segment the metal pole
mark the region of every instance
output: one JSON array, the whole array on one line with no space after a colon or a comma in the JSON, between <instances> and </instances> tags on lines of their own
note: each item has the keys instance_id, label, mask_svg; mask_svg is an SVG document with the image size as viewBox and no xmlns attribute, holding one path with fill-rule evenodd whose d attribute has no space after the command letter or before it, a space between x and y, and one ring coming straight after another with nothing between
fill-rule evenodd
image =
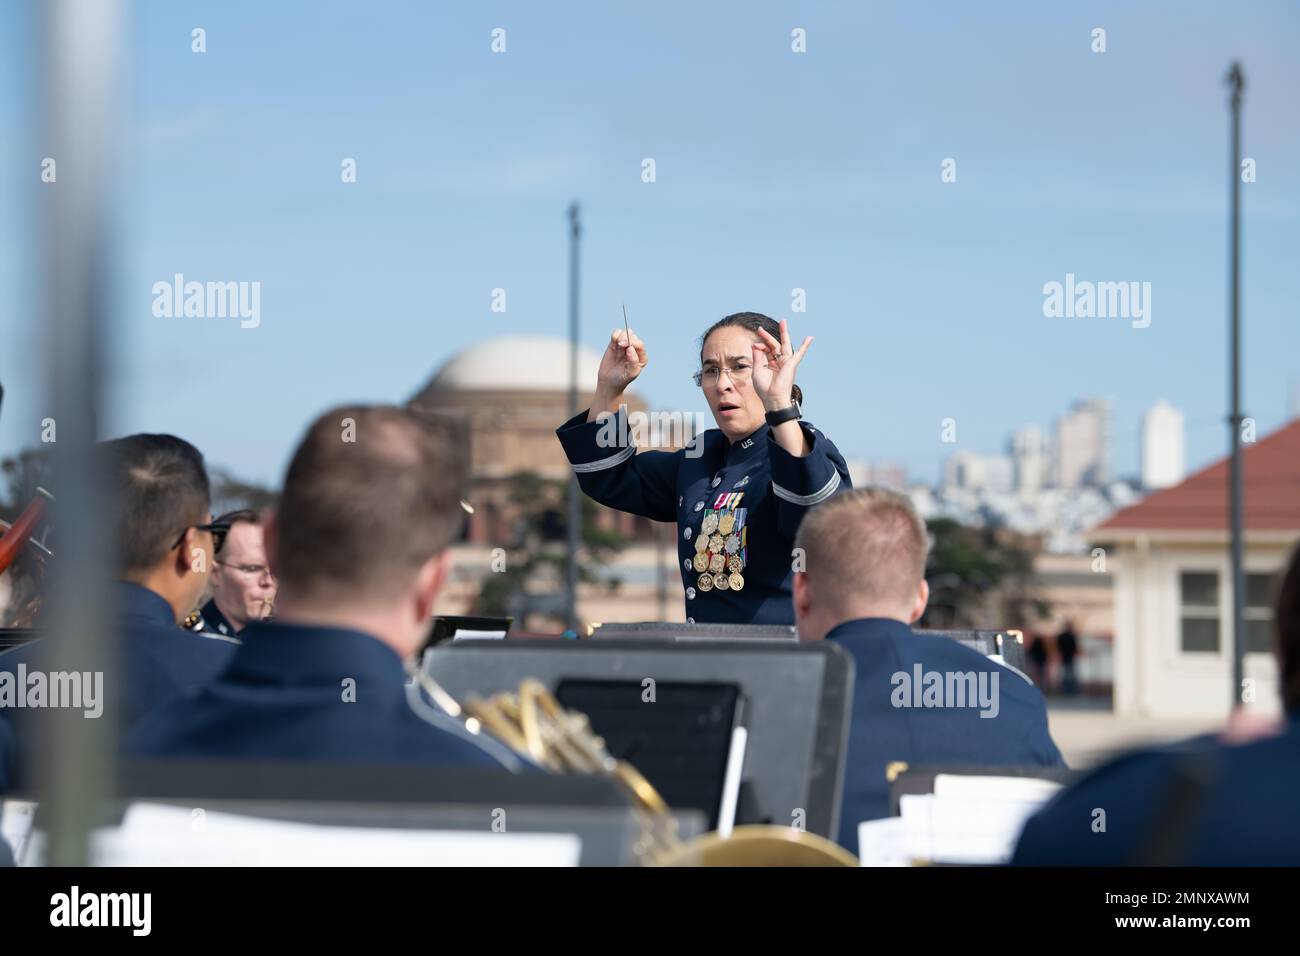
<instances>
[{"instance_id":1,"label":"metal pole","mask_svg":"<svg viewBox=\"0 0 1300 956\"><path fill-rule=\"evenodd\" d=\"M570 419L579 413L578 384L579 317L579 242L580 238L579 205L575 200L568 208L570 227L569 316L570 346L569 413ZM578 577L578 557L581 529L581 511L580 490L576 475L571 473L568 486L567 552L567 567L565 601L566 626L576 634L578 626L576 602Z\"/></svg>"},{"instance_id":2,"label":"metal pole","mask_svg":"<svg viewBox=\"0 0 1300 956\"><path fill-rule=\"evenodd\" d=\"M1240 117L1244 79L1240 64L1234 62L1226 78L1231 90L1231 134L1230 295L1230 395L1231 467L1229 499L1231 528L1233 674L1232 708L1239 707L1243 686L1246 634L1244 618L1245 582L1243 551L1243 469L1241 439L1242 417L1241 402L1240 250L1240 186L1241 182Z\"/></svg>"},{"instance_id":3,"label":"metal pole","mask_svg":"<svg viewBox=\"0 0 1300 956\"><path fill-rule=\"evenodd\" d=\"M98 412L103 402L102 342L108 339L110 197L114 194L114 147L124 128L117 120L117 39L120 9L118 0L50 0L41 7L45 150L55 161L56 181L41 184L43 302L48 364L47 401L56 425L52 455L57 502L51 509L63 544L52 567L49 638L41 642L42 666L55 671L101 674L104 709L101 719L88 719L80 708L52 709L44 751L50 759L40 779L49 837L49 865L78 865L89 862L88 834L101 801L109 792L116 740L116 682L102 676L116 669L115 636L105 624L110 603L108 534L104 521L103 495L92 462Z\"/></svg>"}]
</instances>

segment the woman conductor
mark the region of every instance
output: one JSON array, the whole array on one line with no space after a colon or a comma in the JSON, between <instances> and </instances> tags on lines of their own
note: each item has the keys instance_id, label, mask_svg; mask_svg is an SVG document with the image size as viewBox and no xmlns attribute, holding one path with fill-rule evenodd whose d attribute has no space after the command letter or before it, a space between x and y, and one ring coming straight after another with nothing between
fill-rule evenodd
<instances>
[{"instance_id":1,"label":"woman conductor","mask_svg":"<svg viewBox=\"0 0 1300 956\"><path fill-rule=\"evenodd\" d=\"M792 542L804 513L851 483L844 460L826 436L802 420L794 372L813 341L809 338L794 352L786 324L755 312L728 315L710 327L701 340L700 367L695 375L717 424L683 450L637 453L634 445L610 448L602 436L630 434L624 421L610 429L607 416L626 416L621 394L648 363L646 346L634 332L615 330L602 358L591 407L556 430L584 493L604 505L659 521L676 522L688 622L793 624L792 573L801 567Z\"/></svg>"}]
</instances>

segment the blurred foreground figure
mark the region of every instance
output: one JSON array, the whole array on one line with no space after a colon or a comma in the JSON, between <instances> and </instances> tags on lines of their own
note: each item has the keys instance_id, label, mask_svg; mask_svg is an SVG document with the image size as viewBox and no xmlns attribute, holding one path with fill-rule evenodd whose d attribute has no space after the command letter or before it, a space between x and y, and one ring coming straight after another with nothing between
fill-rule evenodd
<instances>
[{"instance_id":1,"label":"blurred foreground figure","mask_svg":"<svg viewBox=\"0 0 1300 956\"><path fill-rule=\"evenodd\" d=\"M1049 733L1043 695L1021 675L946 637L913 634L910 626L923 615L930 591L924 577L927 543L924 523L905 496L878 488L846 491L809 512L799 528L795 553L805 555L806 570L794 576L794 608L802 640L833 639L853 656L856 671L839 838L839 843L856 854L858 823L890 815L886 769L890 763L954 766L1063 766L1064 762Z\"/></svg>"},{"instance_id":2,"label":"blurred foreground figure","mask_svg":"<svg viewBox=\"0 0 1300 956\"><path fill-rule=\"evenodd\" d=\"M460 766L519 767L519 761L502 746L468 733L460 723L435 711L407 683L403 664L419 651L430 628L434 602L450 571L449 545L458 534L468 453L463 427L389 406L338 408L316 419L297 448L288 469L278 512L265 520L265 547L279 584L275 620L250 622L229 668L195 697L154 715L127 741L130 752L153 756L429 763Z\"/></svg>"},{"instance_id":3,"label":"blurred foreground figure","mask_svg":"<svg viewBox=\"0 0 1300 956\"><path fill-rule=\"evenodd\" d=\"M1026 865L1295 865L1300 862L1300 826L1296 820L1300 780L1300 552L1298 548L1287 570L1276 602L1275 619L1282 699L1288 717L1271 735L1243 743L1203 737L1172 746L1133 753L1103 766L1061 794L1027 823L1012 863Z\"/></svg>"}]
</instances>

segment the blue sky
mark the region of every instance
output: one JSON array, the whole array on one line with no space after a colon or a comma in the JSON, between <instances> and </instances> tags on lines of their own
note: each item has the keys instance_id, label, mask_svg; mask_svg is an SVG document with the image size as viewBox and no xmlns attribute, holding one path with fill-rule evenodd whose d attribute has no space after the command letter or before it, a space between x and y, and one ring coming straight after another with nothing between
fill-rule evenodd
<instances>
[{"instance_id":1,"label":"blue sky","mask_svg":"<svg viewBox=\"0 0 1300 956\"><path fill-rule=\"evenodd\" d=\"M1140 413L1162 397L1185 411L1191 466L1213 459L1225 448L1227 111L1221 79L1235 56L1246 68L1245 154L1257 160L1258 182L1243 186L1246 409L1266 432L1285 420L1289 388L1300 386L1300 345L1294 292L1300 235L1300 6L1281 3L1108 3L1063 5L936 3L179 3L128 3L120 174L113 185L117 201L112 383L106 431L172 431L196 442L212 462L253 480L276 481L305 422L332 403L404 399L455 351L491 335L567 334L565 206L575 197L584 204L583 317L586 341L598 349L625 301L653 356L641 389L661 409L704 410L691 379L698 333L725 312L751 308L790 318L794 334L817 337L801 373L809 417L850 456L903 462L917 478L932 479L954 446L940 443L941 420L958 420L958 449L992 452L1023 422L1048 426L1078 397L1101 394L1114 400L1115 464L1135 471ZM9 3L0 10L0 372L0 456L39 442L43 399L36 290L40 145L31 10ZM1152 322L1044 318L1042 286L1070 272L1084 280L1152 282ZM261 322L153 317L151 286L179 271L191 280L261 281ZM357 159L358 183L340 182L342 158ZM508 312L491 312L491 289L507 289ZM807 53L790 51L792 28L807 30ZM807 313L790 313L793 288L806 289ZM207 53L191 53L192 28L206 29ZM492 28L506 29L507 52L490 52ZM1107 52L1091 52L1092 28L1106 29ZM941 183L940 163L954 157L958 181ZM656 159L657 182L640 181L644 157Z\"/></svg>"}]
</instances>

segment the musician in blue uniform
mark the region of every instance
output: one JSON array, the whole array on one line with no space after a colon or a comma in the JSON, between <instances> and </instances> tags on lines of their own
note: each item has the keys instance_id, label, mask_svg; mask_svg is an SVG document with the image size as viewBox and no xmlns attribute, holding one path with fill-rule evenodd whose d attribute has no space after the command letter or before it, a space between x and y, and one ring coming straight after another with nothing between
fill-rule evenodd
<instances>
[{"instance_id":1,"label":"musician in blue uniform","mask_svg":"<svg viewBox=\"0 0 1300 956\"><path fill-rule=\"evenodd\" d=\"M275 596L276 582L267 562L259 513L248 508L224 513L216 519L217 523L229 526L229 530L217 551L210 579L211 598L185 621L190 630L236 638L249 623L264 619L270 615Z\"/></svg>"},{"instance_id":2,"label":"musician in blue uniform","mask_svg":"<svg viewBox=\"0 0 1300 956\"><path fill-rule=\"evenodd\" d=\"M615 329L604 352L590 409L563 424L556 432L586 495L606 506L677 525L678 560L685 589L685 614L691 623L794 624L791 592L792 570L801 563L794 551L794 534L807 511L851 484L843 457L825 435L803 421L795 372L813 340L807 337L797 351L792 348L787 324L754 312L727 315L704 333L696 378L717 424L682 450L635 453L622 394L649 361L644 342L631 330Z\"/></svg>"},{"instance_id":3,"label":"musician in blue uniform","mask_svg":"<svg viewBox=\"0 0 1300 956\"><path fill-rule=\"evenodd\" d=\"M1296 820L1300 780L1300 553L1297 549L1285 574L1276 602L1275 619L1284 719L1268 732L1243 734L1238 714L1224 739L1203 737L1161 748L1138 751L1109 762L1061 793L1026 824L1011 862L1017 865L1056 866L1253 866L1258 865L1295 866L1300 860L1300 827Z\"/></svg>"},{"instance_id":4,"label":"musician in blue uniform","mask_svg":"<svg viewBox=\"0 0 1300 956\"><path fill-rule=\"evenodd\" d=\"M796 544L806 552L807 569L795 577L794 602L801 639L834 641L854 658L855 671L850 731L844 781L839 843L854 853L858 851L858 824L890 815L888 767L892 764L947 766L1065 766L1060 752L1050 737L1044 698L1025 676L947 637L914 633L910 626L923 616L929 593L925 576L927 541L925 525L905 495L873 488L850 491L812 512L799 529Z\"/></svg>"},{"instance_id":5,"label":"musician in blue uniform","mask_svg":"<svg viewBox=\"0 0 1300 956\"><path fill-rule=\"evenodd\" d=\"M15 777L18 758L17 743L12 729L4 713L0 711L0 797L4 796L9 790ZM12 850L4 837L0 835L0 868L14 865ZM3 801L0 799L0 827L3 827Z\"/></svg>"},{"instance_id":6,"label":"musician in blue uniform","mask_svg":"<svg viewBox=\"0 0 1300 956\"><path fill-rule=\"evenodd\" d=\"M185 694L215 676L229 661L234 645L230 640L214 635L190 634L176 627L205 589L213 555L229 526L211 519L209 482L201 453L187 441L167 434L138 434L102 443L97 449L97 461L108 488L116 565L114 602L126 682L120 703L124 728L130 726L154 708Z\"/></svg>"},{"instance_id":7,"label":"musician in blue uniform","mask_svg":"<svg viewBox=\"0 0 1300 956\"><path fill-rule=\"evenodd\" d=\"M15 775L18 756L16 739L8 720L4 713L0 711L0 795L6 794L11 785L11 781Z\"/></svg>"},{"instance_id":8,"label":"musician in blue uniform","mask_svg":"<svg viewBox=\"0 0 1300 956\"><path fill-rule=\"evenodd\" d=\"M460 504L467 470L464 426L390 406L338 408L318 418L292 456L277 514L265 521L265 548L279 583L276 619L249 623L229 667L194 696L154 714L128 739L128 751L143 756L398 763L518 769L526 766L503 746L472 732L438 710L408 682L404 663L413 660L430 629L435 599L450 572L449 546L463 521Z\"/></svg>"},{"instance_id":9,"label":"musician in blue uniform","mask_svg":"<svg viewBox=\"0 0 1300 956\"><path fill-rule=\"evenodd\" d=\"M117 635L117 652L103 670L103 701L116 710L123 729L131 728L153 710L190 693L218 674L229 662L236 642L219 635L191 633L177 624L204 592L214 552L229 526L211 519L210 488L202 454L192 445L172 434L138 434L101 443L95 450L96 466L106 487L112 550L112 625ZM29 787L40 775L39 763L48 757L41 746L45 709L22 708L7 715L18 753L9 764L10 787ZM0 655L0 672L47 672L52 638L44 638Z\"/></svg>"}]
</instances>

